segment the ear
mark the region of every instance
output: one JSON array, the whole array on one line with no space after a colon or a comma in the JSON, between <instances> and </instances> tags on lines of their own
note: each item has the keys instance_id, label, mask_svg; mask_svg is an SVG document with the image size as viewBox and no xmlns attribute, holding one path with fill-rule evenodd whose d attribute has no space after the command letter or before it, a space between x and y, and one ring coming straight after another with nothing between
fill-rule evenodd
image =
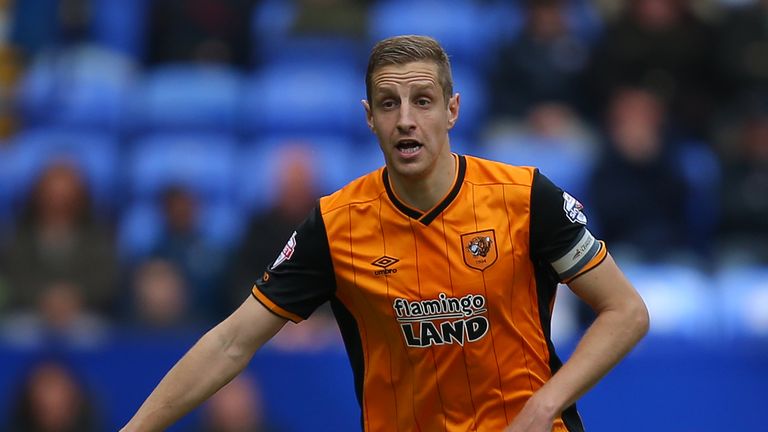
<instances>
[{"instance_id":1,"label":"ear","mask_svg":"<svg viewBox=\"0 0 768 432\"><path fill-rule=\"evenodd\" d=\"M367 100L363 99L361 102L364 108L366 117L366 121L370 130L375 133L375 128L373 124L373 121L371 108Z\"/></svg>"},{"instance_id":2,"label":"ear","mask_svg":"<svg viewBox=\"0 0 768 432\"><path fill-rule=\"evenodd\" d=\"M455 93L449 100L447 108L449 112L448 128L449 130L453 128L458 119L459 114L460 102L460 93Z\"/></svg>"}]
</instances>

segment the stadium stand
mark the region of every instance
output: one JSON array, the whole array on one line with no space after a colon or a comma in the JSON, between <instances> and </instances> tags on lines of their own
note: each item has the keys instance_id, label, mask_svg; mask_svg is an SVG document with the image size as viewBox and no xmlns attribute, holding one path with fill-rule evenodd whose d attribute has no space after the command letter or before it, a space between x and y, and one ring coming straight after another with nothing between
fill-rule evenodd
<instances>
[{"instance_id":1,"label":"stadium stand","mask_svg":"<svg viewBox=\"0 0 768 432\"><path fill-rule=\"evenodd\" d=\"M237 129L239 109L241 102L242 79L238 71L233 68L221 65L185 64L180 63L155 67L147 71L133 98L131 116L129 122L131 130L137 133L171 132L176 131L195 132L211 132L234 133Z\"/></svg>"}]
</instances>

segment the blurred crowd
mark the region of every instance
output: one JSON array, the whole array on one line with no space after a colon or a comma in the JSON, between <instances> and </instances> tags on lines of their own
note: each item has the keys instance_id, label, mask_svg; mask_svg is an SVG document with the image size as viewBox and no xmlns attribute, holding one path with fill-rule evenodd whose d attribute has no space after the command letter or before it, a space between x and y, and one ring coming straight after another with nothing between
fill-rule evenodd
<instances>
[{"instance_id":1,"label":"blurred crowd","mask_svg":"<svg viewBox=\"0 0 768 432\"><path fill-rule=\"evenodd\" d=\"M463 107L452 142L458 151L520 164L533 164L584 202L594 231L624 260L680 262L708 269L743 263L768 265L768 0L455 0L451 2L390 0L0 0L0 337L14 344L45 344L55 340L85 346L103 341L116 326L162 333L209 326L227 315L248 296L251 284L276 255L318 196L382 163L362 116L363 76L367 51L377 39L397 33L427 33L442 41L451 55ZM56 363L44 363L31 374L15 419L19 430L86 430L95 419L82 406L76 378ZM307 324L286 327L274 343L283 349L310 350L340 343L328 310L320 310ZM224 425L246 391L236 381L212 405L212 418ZM71 428L48 429L44 423L65 424L56 415L66 416ZM256 430L236 425L211 430ZM188 83L168 90L161 82ZM58 390L39 393L39 386Z\"/></svg>"}]
</instances>

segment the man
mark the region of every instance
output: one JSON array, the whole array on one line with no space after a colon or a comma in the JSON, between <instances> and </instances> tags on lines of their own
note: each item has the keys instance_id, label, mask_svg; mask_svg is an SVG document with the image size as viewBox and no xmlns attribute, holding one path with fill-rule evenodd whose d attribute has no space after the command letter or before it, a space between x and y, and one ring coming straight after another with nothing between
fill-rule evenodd
<instances>
[{"instance_id":1,"label":"man","mask_svg":"<svg viewBox=\"0 0 768 432\"><path fill-rule=\"evenodd\" d=\"M581 205L532 168L515 167L454 154L450 152L448 133L458 119L460 96L453 93L449 61L444 51L432 38L404 35L382 41L372 50L366 78L367 100L363 101L368 124L379 140L387 166L361 178L332 195L322 198L310 216L298 227L279 256L256 283L249 298L226 320L206 334L167 374L124 431L161 430L203 401L244 368L256 350L289 320L300 322L325 301L331 302L349 354L362 413L361 426L366 431L414 430L431 431L579 431L583 429L573 403L635 345L648 329L648 314L643 302L609 256L604 245L587 231ZM550 317L557 282L563 281L595 310L598 316L567 363L561 366L549 338Z\"/></svg>"}]
</instances>

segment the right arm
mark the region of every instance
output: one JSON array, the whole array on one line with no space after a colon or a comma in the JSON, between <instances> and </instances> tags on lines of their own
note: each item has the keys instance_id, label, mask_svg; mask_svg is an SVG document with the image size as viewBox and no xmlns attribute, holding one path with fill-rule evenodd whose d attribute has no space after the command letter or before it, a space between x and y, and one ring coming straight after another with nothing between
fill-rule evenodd
<instances>
[{"instance_id":1,"label":"right arm","mask_svg":"<svg viewBox=\"0 0 768 432\"><path fill-rule=\"evenodd\" d=\"M206 400L243 370L257 350L283 327L287 320L274 314L251 296L230 316L208 332L195 344L165 376L121 432L156 431L163 430Z\"/></svg>"}]
</instances>

